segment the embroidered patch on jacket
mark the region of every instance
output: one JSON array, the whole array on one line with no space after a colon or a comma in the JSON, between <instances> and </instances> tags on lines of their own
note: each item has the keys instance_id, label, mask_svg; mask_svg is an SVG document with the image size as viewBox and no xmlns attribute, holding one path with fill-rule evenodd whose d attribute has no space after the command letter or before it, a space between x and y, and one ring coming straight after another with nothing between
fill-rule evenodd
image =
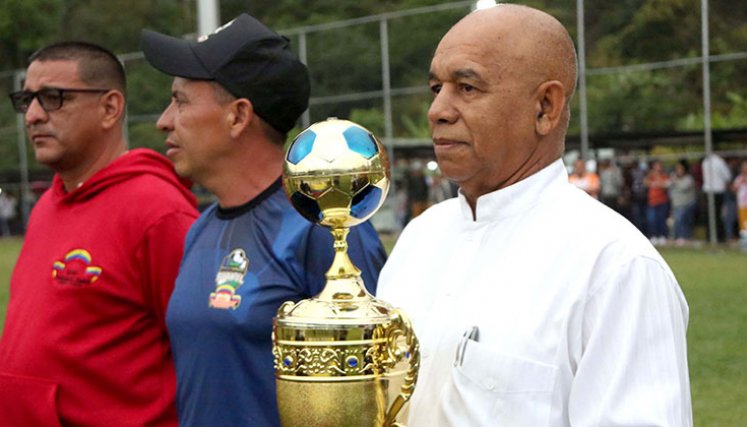
<instances>
[{"instance_id":1,"label":"embroidered patch on jacket","mask_svg":"<svg viewBox=\"0 0 747 427\"><path fill-rule=\"evenodd\" d=\"M91 264L92 258L89 252L83 249L74 249L67 253L64 258L53 263L52 276L54 280L63 285L81 286L92 284L98 279L102 272L102 268Z\"/></svg>"},{"instance_id":2,"label":"embroidered patch on jacket","mask_svg":"<svg viewBox=\"0 0 747 427\"><path fill-rule=\"evenodd\" d=\"M236 309L241 302L241 296L236 294L237 289L242 285L249 263L248 259L243 249L233 249L223 260L215 279L216 285L215 292L210 293L209 304L210 307L218 309Z\"/></svg>"}]
</instances>

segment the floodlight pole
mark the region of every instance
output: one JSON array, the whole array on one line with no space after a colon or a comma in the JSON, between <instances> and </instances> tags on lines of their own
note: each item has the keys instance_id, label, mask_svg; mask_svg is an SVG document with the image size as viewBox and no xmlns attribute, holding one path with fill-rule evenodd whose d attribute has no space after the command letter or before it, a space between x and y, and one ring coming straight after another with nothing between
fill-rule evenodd
<instances>
[{"instance_id":1,"label":"floodlight pole","mask_svg":"<svg viewBox=\"0 0 747 427\"><path fill-rule=\"evenodd\" d=\"M210 34L219 27L220 17L220 13L218 5L218 0L198 0L197 3L198 31L198 36L202 36Z\"/></svg>"}]
</instances>

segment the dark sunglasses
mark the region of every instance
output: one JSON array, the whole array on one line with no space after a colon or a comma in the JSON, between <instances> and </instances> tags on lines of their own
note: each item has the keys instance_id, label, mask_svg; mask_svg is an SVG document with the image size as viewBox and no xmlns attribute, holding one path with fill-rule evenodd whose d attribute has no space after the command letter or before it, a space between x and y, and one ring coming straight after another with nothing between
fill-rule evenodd
<instances>
[{"instance_id":1,"label":"dark sunglasses","mask_svg":"<svg viewBox=\"0 0 747 427\"><path fill-rule=\"evenodd\" d=\"M43 88L36 92L28 91L18 91L9 94L13 107L16 112L25 114L33 101L35 97L39 102L44 111L49 112L57 110L61 108L65 97L65 93L105 93L111 90L109 89L82 88L78 89L60 88Z\"/></svg>"}]
</instances>

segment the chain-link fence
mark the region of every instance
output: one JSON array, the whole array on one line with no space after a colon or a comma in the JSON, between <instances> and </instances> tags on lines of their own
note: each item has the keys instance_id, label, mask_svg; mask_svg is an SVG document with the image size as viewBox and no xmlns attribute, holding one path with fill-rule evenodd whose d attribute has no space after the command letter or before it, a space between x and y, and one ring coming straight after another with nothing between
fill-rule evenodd
<instances>
[{"instance_id":1,"label":"chain-link fence","mask_svg":"<svg viewBox=\"0 0 747 427\"><path fill-rule=\"evenodd\" d=\"M432 156L426 113L432 97L426 83L431 56L441 36L473 7L473 1L460 1L312 26L295 28L279 31L290 38L294 49L309 67L312 85L311 105L291 135L310 124L331 116L351 119L369 128L381 138L393 159L395 178L405 173L408 159L415 158L426 161ZM747 88L735 85L739 79L729 77L747 75L747 52L722 51L717 47L703 60L699 28L692 28L689 36L662 34L658 42L681 51L661 61L631 64L607 64L592 52L583 62L584 90L574 98L568 144L574 153L594 157L600 150L644 158L652 153L666 159L683 157L698 158L704 153L704 87L702 77L704 64L710 65L713 79L708 86L711 102L722 110L721 121L713 124L716 129L747 129ZM171 79L150 67L139 52L120 55L128 74L128 138L132 147L147 146L161 151L164 137L155 128L155 121L169 101ZM0 176L0 185L21 199L19 217L23 224L33 199L34 189L42 188L52 174L30 160L24 161L23 124L6 101L0 101L0 161L9 166ZM576 41L585 28L578 25L581 11L593 11L584 20L587 28L584 45L593 47L606 42L606 35L593 31L605 2L601 0L586 0L585 10L580 0L554 1L551 13L564 23ZM744 133L732 133L717 141L716 149L738 156L747 155ZM22 70L0 72L0 98L7 99L7 94L20 86ZM692 14L699 14L701 0L686 0L692 3ZM733 31L747 31L746 23ZM394 211L392 199L385 210Z\"/></svg>"}]
</instances>

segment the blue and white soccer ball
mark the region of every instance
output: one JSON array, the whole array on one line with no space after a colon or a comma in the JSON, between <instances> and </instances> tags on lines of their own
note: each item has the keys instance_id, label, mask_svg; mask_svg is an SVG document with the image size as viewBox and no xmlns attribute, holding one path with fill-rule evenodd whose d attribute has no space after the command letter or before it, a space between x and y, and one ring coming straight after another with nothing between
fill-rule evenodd
<instances>
[{"instance_id":1,"label":"blue and white soccer ball","mask_svg":"<svg viewBox=\"0 0 747 427\"><path fill-rule=\"evenodd\" d=\"M384 202L390 183L390 170L386 153L380 141L367 129L350 121L332 118L315 123L299 134L286 148L283 180L286 193L294 206L308 220L332 228L354 226L370 218Z\"/></svg>"}]
</instances>

